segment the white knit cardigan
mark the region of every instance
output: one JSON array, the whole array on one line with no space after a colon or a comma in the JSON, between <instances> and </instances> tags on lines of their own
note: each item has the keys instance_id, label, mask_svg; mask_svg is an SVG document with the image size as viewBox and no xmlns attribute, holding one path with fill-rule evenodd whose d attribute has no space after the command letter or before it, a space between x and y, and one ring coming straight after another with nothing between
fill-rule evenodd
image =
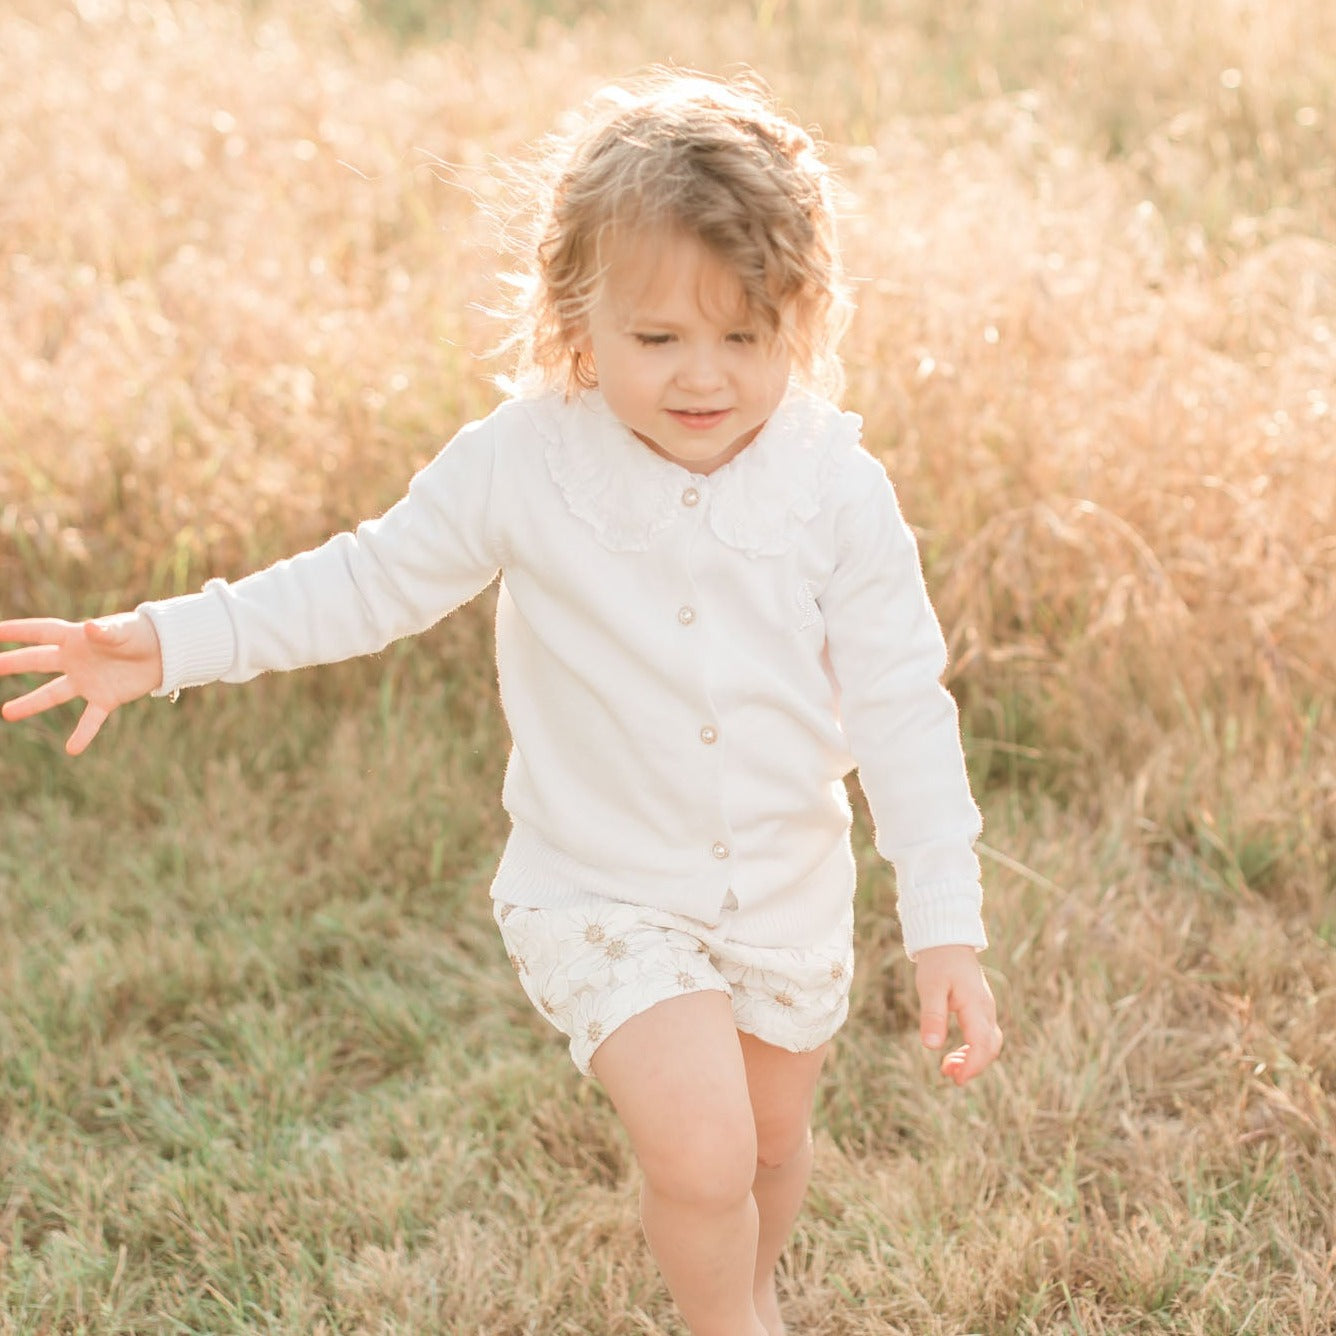
<instances>
[{"instance_id":1,"label":"white knit cardigan","mask_svg":"<svg viewBox=\"0 0 1336 1336\"><path fill-rule=\"evenodd\" d=\"M946 944L985 945L975 841L981 824L967 784L954 702L940 683L947 652L924 586L917 550L882 467L860 444L861 419L795 387L750 446L709 476L696 475L650 451L610 414L599 396L515 398L464 430L413 479L407 495L381 517L233 584L211 580L199 594L143 605L160 635L165 673L160 692L365 655L427 628L501 576L495 632L501 696L513 743L501 798L514 823L492 893L516 904L555 905L587 892L676 911L713 925L729 913L735 936L759 945L802 946L842 922L855 885L844 777L856 766L874 818L878 851L895 864L906 951Z\"/></svg>"}]
</instances>

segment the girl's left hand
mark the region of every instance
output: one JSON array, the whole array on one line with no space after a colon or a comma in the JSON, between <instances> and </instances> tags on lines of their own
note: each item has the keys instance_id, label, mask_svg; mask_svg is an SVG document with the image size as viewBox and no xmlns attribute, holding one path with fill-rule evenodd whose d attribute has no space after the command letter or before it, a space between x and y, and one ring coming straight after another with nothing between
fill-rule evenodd
<instances>
[{"instance_id":1,"label":"girl's left hand","mask_svg":"<svg viewBox=\"0 0 1336 1336\"><path fill-rule=\"evenodd\" d=\"M956 1016L965 1044L944 1056L939 1070L960 1087L985 1070L1000 1053L1004 1038L997 1022L996 1004L973 947L959 944L923 949L916 958L916 983L920 1004L920 1031L923 1045L936 1051L945 1044L950 1018Z\"/></svg>"}]
</instances>

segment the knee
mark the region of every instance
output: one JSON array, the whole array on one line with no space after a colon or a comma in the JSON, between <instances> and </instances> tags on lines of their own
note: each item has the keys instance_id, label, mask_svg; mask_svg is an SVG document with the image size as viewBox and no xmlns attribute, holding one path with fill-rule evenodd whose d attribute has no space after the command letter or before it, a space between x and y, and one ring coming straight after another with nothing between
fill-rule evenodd
<instances>
[{"instance_id":1,"label":"knee","mask_svg":"<svg viewBox=\"0 0 1336 1336\"><path fill-rule=\"evenodd\" d=\"M649 1149L639 1156L647 1186L659 1196L703 1210L719 1210L734 1206L750 1193L758 1160L757 1136L749 1118L698 1118L679 1128L671 1143Z\"/></svg>"},{"instance_id":2,"label":"knee","mask_svg":"<svg viewBox=\"0 0 1336 1336\"><path fill-rule=\"evenodd\" d=\"M809 1122L803 1121L796 1123L767 1123L758 1121L756 1167L758 1171L782 1169L795 1160L810 1153L812 1145L812 1135Z\"/></svg>"}]
</instances>

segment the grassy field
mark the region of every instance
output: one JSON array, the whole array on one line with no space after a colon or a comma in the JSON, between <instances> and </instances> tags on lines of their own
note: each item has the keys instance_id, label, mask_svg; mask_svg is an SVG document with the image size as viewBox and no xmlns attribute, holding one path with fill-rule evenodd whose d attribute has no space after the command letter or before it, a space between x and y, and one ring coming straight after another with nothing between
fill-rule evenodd
<instances>
[{"instance_id":1,"label":"grassy field","mask_svg":"<svg viewBox=\"0 0 1336 1336\"><path fill-rule=\"evenodd\" d=\"M761 70L800 120L821 126L846 186L846 248L861 307L847 343L848 392L921 537L984 812L992 968L1010 1044L998 1069L966 1093L943 1087L919 1049L889 872L874 859L860 818L860 962L851 1017L817 1104L818 1174L782 1284L794 1334L1310 1334L1336 1331L1336 422L1336 13L1326 1L788 0L658 6L500 0L494 4L8 0L0 25L0 614L90 615L242 572L385 506L458 424L494 404L497 219L509 204L496 164L526 150L574 98L651 60ZM60 752L72 715L0 732L0 1333L623 1335L680 1331L637 1232L635 1167L606 1102L527 1007L491 927L486 889L505 828L498 801L503 754L486 598L427 635L370 661L130 708L78 763Z\"/></svg>"}]
</instances>

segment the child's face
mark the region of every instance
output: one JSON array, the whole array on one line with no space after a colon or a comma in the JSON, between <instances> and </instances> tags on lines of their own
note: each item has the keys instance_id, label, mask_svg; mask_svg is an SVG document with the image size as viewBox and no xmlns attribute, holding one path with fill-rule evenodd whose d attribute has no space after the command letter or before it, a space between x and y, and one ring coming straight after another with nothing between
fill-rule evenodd
<instances>
[{"instance_id":1,"label":"child's face","mask_svg":"<svg viewBox=\"0 0 1336 1336\"><path fill-rule=\"evenodd\" d=\"M677 233L664 232L622 255L610 270L588 319L580 348L592 358L600 389L611 411L654 452L696 473L708 474L737 455L756 435L785 395L790 361L785 345L752 320L738 279L696 239Z\"/></svg>"}]
</instances>

